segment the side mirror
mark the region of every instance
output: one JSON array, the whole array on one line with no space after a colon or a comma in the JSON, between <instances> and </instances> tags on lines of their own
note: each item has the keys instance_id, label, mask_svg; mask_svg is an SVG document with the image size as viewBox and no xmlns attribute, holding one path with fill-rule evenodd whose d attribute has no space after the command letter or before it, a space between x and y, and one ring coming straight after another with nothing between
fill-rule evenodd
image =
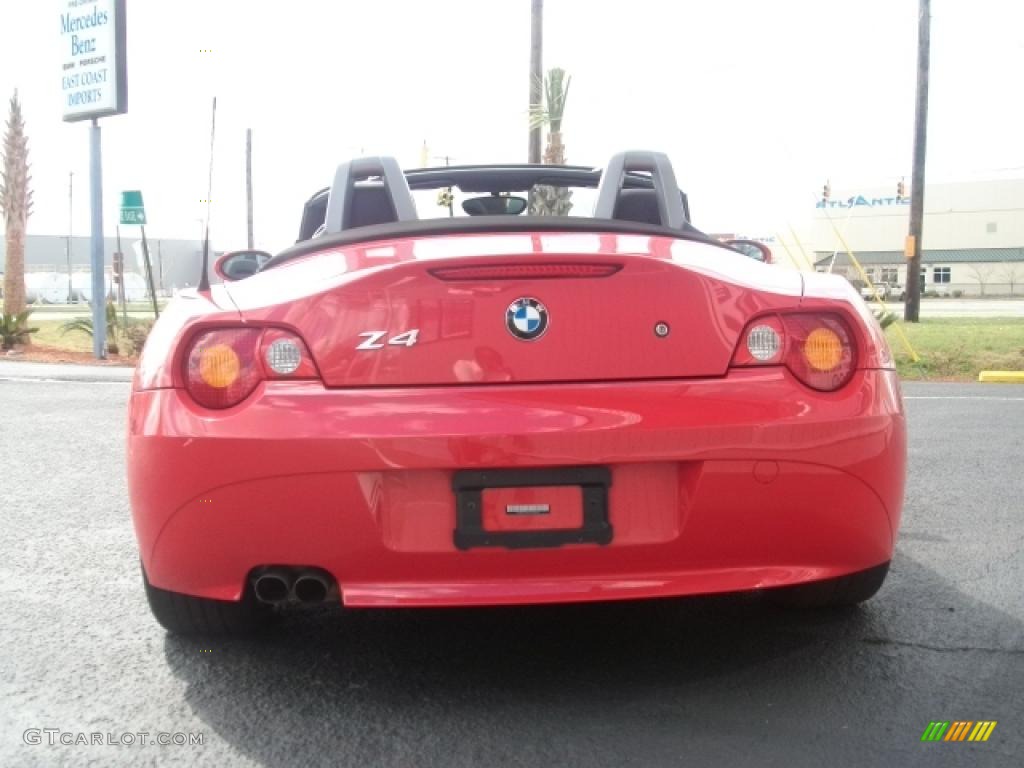
<instances>
[{"instance_id":1,"label":"side mirror","mask_svg":"<svg viewBox=\"0 0 1024 768\"><path fill-rule=\"evenodd\" d=\"M216 260L213 266L215 274L226 282L241 280L254 274L268 261L273 257L269 252L254 250L240 250L225 253Z\"/></svg>"},{"instance_id":2,"label":"side mirror","mask_svg":"<svg viewBox=\"0 0 1024 768\"><path fill-rule=\"evenodd\" d=\"M726 244L748 257L767 264L773 263L773 259L771 251L766 245L758 241L741 239L725 240Z\"/></svg>"}]
</instances>

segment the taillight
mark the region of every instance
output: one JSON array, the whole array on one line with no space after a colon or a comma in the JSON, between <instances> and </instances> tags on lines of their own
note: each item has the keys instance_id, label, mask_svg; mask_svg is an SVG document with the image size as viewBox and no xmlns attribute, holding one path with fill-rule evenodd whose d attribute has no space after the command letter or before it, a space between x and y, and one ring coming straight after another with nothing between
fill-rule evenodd
<instances>
[{"instance_id":1,"label":"taillight","mask_svg":"<svg viewBox=\"0 0 1024 768\"><path fill-rule=\"evenodd\" d=\"M750 323L742 335L740 344L736 351L733 361L733 366L741 366L767 364L779 364L783 362L785 353L785 334L782 322L777 316L772 315L760 318Z\"/></svg>"},{"instance_id":2,"label":"taillight","mask_svg":"<svg viewBox=\"0 0 1024 768\"><path fill-rule=\"evenodd\" d=\"M815 390L832 391L840 388L850 380L856 367L856 346L854 338L846 322L834 314L807 314L796 313L783 316L789 342L786 364L797 378Z\"/></svg>"},{"instance_id":3,"label":"taillight","mask_svg":"<svg viewBox=\"0 0 1024 768\"><path fill-rule=\"evenodd\" d=\"M192 342L185 373L186 388L197 403L208 408L219 409L228 408L238 404L251 394L263 379L315 378L318 374L304 342L295 334L278 329L242 328L214 329L198 335Z\"/></svg>"},{"instance_id":4,"label":"taillight","mask_svg":"<svg viewBox=\"0 0 1024 768\"><path fill-rule=\"evenodd\" d=\"M198 336L193 342L188 358L186 374L186 387L194 399L200 404L209 408L226 408L239 403L255 389L262 377L257 357L261 329L232 328L208 331Z\"/></svg>"},{"instance_id":5,"label":"taillight","mask_svg":"<svg viewBox=\"0 0 1024 768\"><path fill-rule=\"evenodd\" d=\"M268 379L302 379L317 378L318 374L314 363L303 340L295 334L281 329L271 328L265 330L261 341L261 356Z\"/></svg>"},{"instance_id":6,"label":"taillight","mask_svg":"<svg viewBox=\"0 0 1024 768\"><path fill-rule=\"evenodd\" d=\"M733 366L786 365L796 378L809 387L822 391L834 391L845 385L851 378L856 367L857 350L855 339L847 323L839 315L831 313L789 313L759 318L749 323L742 336L733 359Z\"/></svg>"}]
</instances>

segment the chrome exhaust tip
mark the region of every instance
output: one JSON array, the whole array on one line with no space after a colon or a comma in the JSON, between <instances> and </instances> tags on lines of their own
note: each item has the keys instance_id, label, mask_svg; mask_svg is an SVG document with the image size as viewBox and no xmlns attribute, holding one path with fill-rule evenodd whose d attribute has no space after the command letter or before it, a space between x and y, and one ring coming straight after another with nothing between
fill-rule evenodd
<instances>
[{"instance_id":1,"label":"chrome exhaust tip","mask_svg":"<svg viewBox=\"0 0 1024 768\"><path fill-rule=\"evenodd\" d=\"M304 604L322 603L327 597L331 586L324 577L316 573L303 573L296 580L293 589L294 596L297 601Z\"/></svg>"},{"instance_id":2,"label":"chrome exhaust tip","mask_svg":"<svg viewBox=\"0 0 1024 768\"><path fill-rule=\"evenodd\" d=\"M255 597L262 602L272 604L279 604L287 601L290 591L290 586L288 580L280 574L271 572L262 574L255 579L254 586Z\"/></svg>"}]
</instances>

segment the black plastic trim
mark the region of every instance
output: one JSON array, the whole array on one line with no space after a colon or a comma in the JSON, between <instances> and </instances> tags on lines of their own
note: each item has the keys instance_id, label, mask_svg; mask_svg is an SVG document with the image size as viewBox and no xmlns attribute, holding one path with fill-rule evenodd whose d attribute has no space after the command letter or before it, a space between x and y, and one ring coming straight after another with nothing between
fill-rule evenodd
<instances>
[{"instance_id":1,"label":"black plastic trim","mask_svg":"<svg viewBox=\"0 0 1024 768\"><path fill-rule=\"evenodd\" d=\"M736 254L734 249L688 225L681 230L657 225L619 220L581 217L517 216L488 216L458 217L387 223L354 228L330 235L319 236L296 244L278 253L263 265L262 272L304 255L339 247L367 242L414 237L440 236L469 233L544 232L634 234L690 240L716 246Z\"/></svg>"},{"instance_id":2,"label":"black plastic trim","mask_svg":"<svg viewBox=\"0 0 1024 768\"><path fill-rule=\"evenodd\" d=\"M546 548L578 543L610 544L614 531L608 517L608 490L612 481L611 471L606 467L585 466L556 468L465 470L455 472L451 481L456 499L456 527L453 533L453 540L457 549L466 550L477 547L532 548ZM581 486L583 501L583 526L575 529L556 529L541 531L513 531L497 532L484 530L482 520L482 493L484 489L538 486Z\"/></svg>"}]
</instances>

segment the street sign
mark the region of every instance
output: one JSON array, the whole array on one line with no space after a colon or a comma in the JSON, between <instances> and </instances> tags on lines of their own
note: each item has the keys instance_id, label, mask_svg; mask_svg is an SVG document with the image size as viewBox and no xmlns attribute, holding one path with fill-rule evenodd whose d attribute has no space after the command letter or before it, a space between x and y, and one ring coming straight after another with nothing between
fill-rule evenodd
<instances>
[{"instance_id":1,"label":"street sign","mask_svg":"<svg viewBox=\"0 0 1024 768\"><path fill-rule=\"evenodd\" d=\"M146 225L146 218L141 191L134 190L132 191L123 191L121 195L120 223L124 225Z\"/></svg>"}]
</instances>

